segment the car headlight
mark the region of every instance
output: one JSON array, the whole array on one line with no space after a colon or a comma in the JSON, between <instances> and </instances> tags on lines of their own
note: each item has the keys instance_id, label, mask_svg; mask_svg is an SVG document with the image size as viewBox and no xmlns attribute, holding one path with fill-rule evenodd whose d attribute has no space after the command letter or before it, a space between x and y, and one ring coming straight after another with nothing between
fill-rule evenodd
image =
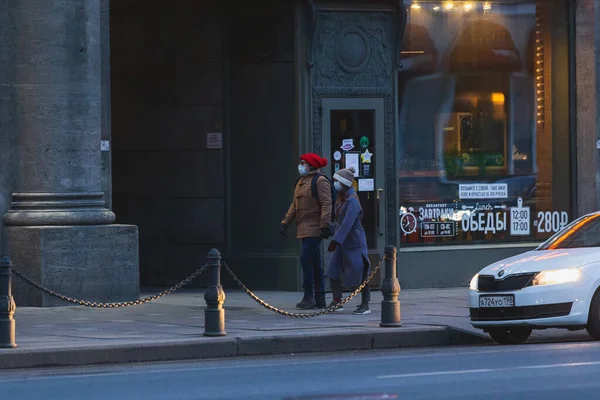
<instances>
[{"instance_id":1,"label":"car headlight","mask_svg":"<svg viewBox=\"0 0 600 400\"><path fill-rule=\"evenodd\" d=\"M477 274L471 279L469 289L472 290L478 290L478 282L479 274Z\"/></svg>"},{"instance_id":2,"label":"car headlight","mask_svg":"<svg viewBox=\"0 0 600 400\"><path fill-rule=\"evenodd\" d=\"M561 284L578 281L580 274L579 269L575 268L571 268L569 269L565 269L544 271L537 274L532 281L532 285L535 286L544 285Z\"/></svg>"}]
</instances>

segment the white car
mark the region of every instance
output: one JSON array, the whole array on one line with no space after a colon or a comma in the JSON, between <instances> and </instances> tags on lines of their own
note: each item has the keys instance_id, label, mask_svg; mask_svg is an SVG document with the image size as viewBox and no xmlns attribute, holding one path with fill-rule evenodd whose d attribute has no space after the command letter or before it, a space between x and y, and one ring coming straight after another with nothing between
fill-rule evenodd
<instances>
[{"instance_id":1,"label":"white car","mask_svg":"<svg viewBox=\"0 0 600 400\"><path fill-rule=\"evenodd\" d=\"M534 250L496 262L486 267L473 277L470 284L469 296L470 316L472 325L485 331L497 342L503 344L518 344L527 340L533 329L564 328L571 330L587 329L588 333L595 339L600 340L600 211L578 218Z\"/></svg>"}]
</instances>

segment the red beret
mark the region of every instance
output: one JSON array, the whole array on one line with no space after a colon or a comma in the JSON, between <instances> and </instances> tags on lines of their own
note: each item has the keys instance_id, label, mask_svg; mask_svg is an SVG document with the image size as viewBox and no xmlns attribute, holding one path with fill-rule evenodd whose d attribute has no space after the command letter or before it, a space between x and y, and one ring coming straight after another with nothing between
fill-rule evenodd
<instances>
[{"instance_id":1,"label":"red beret","mask_svg":"<svg viewBox=\"0 0 600 400\"><path fill-rule=\"evenodd\" d=\"M321 168L326 167L328 163L327 159L323 158L318 155L314 153L308 153L301 156L300 159L305 161L306 162L314 168Z\"/></svg>"}]
</instances>

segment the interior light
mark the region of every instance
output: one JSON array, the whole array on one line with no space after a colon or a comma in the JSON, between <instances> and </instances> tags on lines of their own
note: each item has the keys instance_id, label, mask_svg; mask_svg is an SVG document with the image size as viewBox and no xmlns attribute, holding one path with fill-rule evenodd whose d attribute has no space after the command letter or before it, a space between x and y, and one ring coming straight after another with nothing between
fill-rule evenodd
<instances>
[{"instance_id":1,"label":"interior light","mask_svg":"<svg viewBox=\"0 0 600 400\"><path fill-rule=\"evenodd\" d=\"M467 11L469 11L473 8L473 4L471 3L467 3L464 5L464 9Z\"/></svg>"},{"instance_id":2,"label":"interior light","mask_svg":"<svg viewBox=\"0 0 600 400\"><path fill-rule=\"evenodd\" d=\"M444 6L446 8L444 9L450 10L454 8L454 5L452 1L447 1Z\"/></svg>"},{"instance_id":3,"label":"interior light","mask_svg":"<svg viewBox=\"0 0 600 400\"><path fill-rule=\"evenodd\" d=\"M419 9L422 7L416 2L412 4L411 8L415 9Z\"/></svg>"},{"instance_id":4,"label":"interior light","mask_svg":"<svg viewBox=\"0 0 600 400\"><path fill-rule=\"evenodd\" d=\"M540 27L540 11L536 6L536 23L537 29L535 30L536 38L536 51L535 55L536 59L536 68L535 72L536 80L536 84L538 88L544 88L544 77L543 62L544 58L543 39L542 39L539 27ZM537 122L540 128L544 129L545 116L542 108L538 108L537 117ZM538 103L544 103L544 96L543 92L539 94L537 99Z\"/></svg>"},{"instance_id":5,"label":"interior light","mask_svg":"<svg viewBox=\"0 0 600 400\"><path fill-rule=\"evenodd\" d=\"M505 102L505 97L503 93L499 92L494 92L496 93L492 93L491 98L493 104L499 105L503 105Z\"/></svg>"},{"instance_id":6,"label":"interior light","mask_svg":"<svg viewBox=\"0 0 600 400\"><path fill-rule=\"evenodd\" d=\"M484 2L483 7L484 10L491 10L491 3L487 2Z\"/></svg>"},{"instance_id":7,"label":"interior light","mask_svg":"<svg viewBox=\"0 0 600 400\"><path fill-rule=\"evenodd\" d=\"M436 11L440 10L440 7L439 6L435 6L434 5L433 10Z\"/></svg>"}]
</instances>

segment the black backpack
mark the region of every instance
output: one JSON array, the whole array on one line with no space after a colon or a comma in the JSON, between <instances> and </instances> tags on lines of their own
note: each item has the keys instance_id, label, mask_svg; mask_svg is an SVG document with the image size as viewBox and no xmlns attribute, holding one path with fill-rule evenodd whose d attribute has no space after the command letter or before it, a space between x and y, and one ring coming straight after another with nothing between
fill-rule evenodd
<instances>
[{"instance_id":1,"label":"black backpack","mask_svg":"<svg viewBox=\"0 0 600 400\"><path fill-rule=\"evenodd\" d=\"M313 176L311 183L311 194L318 202L319 200L317 185L317 181L319 177L324 177L329 183L331 191L332 210L331 215L331 222L335 221L335 207L337 195L337 191L335 189L332 181L325 175L321 173L318 173ZM295 185L297 185L299 181L302 177L299 177Z\"/></svg>"}]
</instances>

